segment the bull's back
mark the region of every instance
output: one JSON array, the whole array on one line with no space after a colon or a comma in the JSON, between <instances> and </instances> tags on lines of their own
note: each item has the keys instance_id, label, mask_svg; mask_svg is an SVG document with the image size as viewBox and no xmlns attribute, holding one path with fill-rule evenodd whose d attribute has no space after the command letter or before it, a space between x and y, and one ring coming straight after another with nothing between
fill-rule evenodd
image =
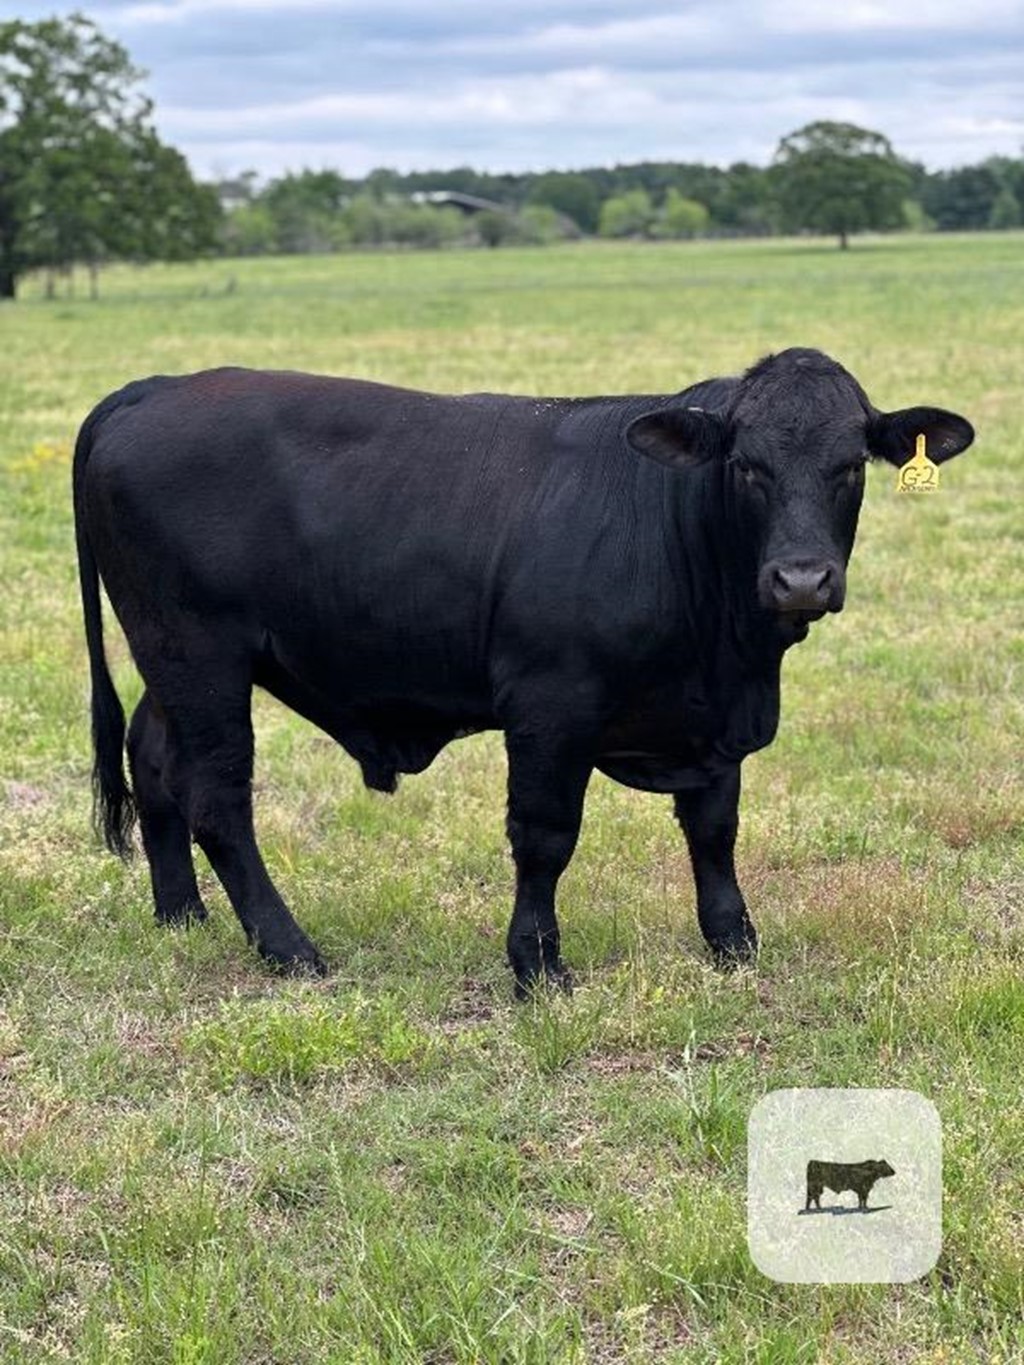
<instances>
[{"instance_id":1,"label":"bull's back","mask_svg":"<svg viewBox=\"0 0 1024 1365\"><path fill-rule=\"evenodd\" d=\"M529 496L550 461L557 405L495 395L443 396L366 382L287 373L228 369L141 381L113 396L94 439L87 482L112 486L124 511L159 510L161 520L188 511L210 529L245 516L263 531L265 518L275 518L275 541L321 535L325 526L351 534L369 521L386 543L415 527L425 533L495 523L513 514Z\"/></svg>"},{"instance_id":2,"label":"bull's back","mask_svg":"<svg viewBox=\"0 0 1024 1365\"><path fill-rule=\"evenodd\" d=\"M85 514L101 572L123 620L166 611L170 602L211 619L244 622L255 640L271 637L283 662L297 673L344 676L349 686L378 690L382 676L399 681L413 669L439 688L473 692L483 687L483 651L506 546L515 541L550 468L563 409L558 400L537 401L490 395L447 397L364 382L288 373L226 369L139 382L113 398L97 429L85 477Z\"/></svg>"},{"instance_id":3,"label":"bull's back","mask_svg":"<svg viewBox=\"0 0 1024 1365\"><path fill-rule=\"evenodd\" d=\"M838 1193L848 1190L855 1190L867 1180L872 1180L875 1176L871 1162L854 1163L842 1163L826 1162L811 1160L807 1166L807 1185L815 1187L824 1186Z\"/></svg>"}]
</instances>

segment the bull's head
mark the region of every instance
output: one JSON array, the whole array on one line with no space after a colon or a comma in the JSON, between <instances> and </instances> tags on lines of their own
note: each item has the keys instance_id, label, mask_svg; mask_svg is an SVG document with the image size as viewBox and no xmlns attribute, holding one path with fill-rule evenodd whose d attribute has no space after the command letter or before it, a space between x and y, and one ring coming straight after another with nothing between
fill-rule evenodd
<instances>
[{"instance_id":1,"label":"bull's head","mask_svg":"<svg viewBox=\"0 0 1024 1365\"><path fill-rule=\"evenodd\" d=\"M866 460L877 457L899 467L913 455L918 434L926 435L928 456L938 464L968 448L975 434L969 422L955 413L932 407L917 407L886 413L875 410L857 381L839 364L815 350L791 349L762 360L733 385L727 405L718 411L671 404L636 418L625 433L634 450L682 471L717 461L723 465L726 492L736 529L756 556L756 591L761 607L780 615L797 639L805 632L807 622L844 606L846 566L852 550L864 487Z\"/></svg>"}]
</instances>

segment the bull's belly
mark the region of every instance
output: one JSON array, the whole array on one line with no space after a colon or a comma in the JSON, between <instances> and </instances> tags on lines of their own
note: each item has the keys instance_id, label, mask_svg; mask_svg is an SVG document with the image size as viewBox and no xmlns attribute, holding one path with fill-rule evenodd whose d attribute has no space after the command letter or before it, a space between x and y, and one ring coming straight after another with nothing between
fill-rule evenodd
<instances>
[{"instance_id":1,"label":"bull's belly","mask_svg":"<svg viewBox=\"0 0 1024 1365\"><path fill-rule=\"evenodd\" d=\"M400 774L422 772L451 740L483 730L501 728L485 666L475 668L465 654L436 636L398 652L385 631L375 641L352 631L313 643L276 630L268 633L254 680L336 739L361 765L367 786L392 791ZM691 675L681 683L677 676L626 699L596 741L593 764L614 781L642 791L668 793L704 786L724 767L771 741L777 721L777 690L761 682L734 689L725 705L712 704L710 691Z\"/></svg>"},{"instance_id":2,"label":"bull's belly","mask_svg":"<svg viewBox=\"0 0 1024 1365\"><path fill-rule=\"evenodd\" d=\"M350 650L337 660L324 650L311 657L289 649L281 639L270 636L255 668L255 682L332 737L360 764L366 785L376 790L393 791L401 774L422 772L450 741L494 726L486 695L466 678L453 679L428 656L405 655L402 660L378 659Z\"/></svg>"}]
</instances>

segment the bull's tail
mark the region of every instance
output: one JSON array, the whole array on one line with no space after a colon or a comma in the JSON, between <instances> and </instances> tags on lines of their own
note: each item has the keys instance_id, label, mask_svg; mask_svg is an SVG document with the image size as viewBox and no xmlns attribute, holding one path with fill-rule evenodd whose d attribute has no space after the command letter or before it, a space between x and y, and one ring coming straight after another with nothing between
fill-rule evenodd
<instances>
[{"instance_id":1,"label":"bull's tail","mask_svg":"<svg viewBox=\"0 0 1024 1365\"><path fill-rule=\"evenodd\" d=\"M131 836L136 817L136 805L126 778L124 762L125 716L105 659L98 567L89 541L84 518L84 474L96 427L110 408L104 402L85 419L77 439L73 467L73 488L76 542L85 630L90 662L92 735L94 756L92 775L94 822L110 850L126 860L133 852Z\"/></svg>"}]
</instances>

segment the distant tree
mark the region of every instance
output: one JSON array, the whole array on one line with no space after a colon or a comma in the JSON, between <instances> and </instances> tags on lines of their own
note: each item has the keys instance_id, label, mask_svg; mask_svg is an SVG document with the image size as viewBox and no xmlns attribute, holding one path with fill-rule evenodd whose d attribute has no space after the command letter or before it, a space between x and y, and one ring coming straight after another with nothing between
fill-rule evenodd
<instances>
[{"instance_id":1,"label":"distant tree","mask_svg":"<svg viewBox=\"0 0 1024 1365\"><path fill-rule=\"evenodd\" d=\"M646 235L654 222L655 212L650 195L643 189L634 189L607 199L602 206L599 223L600 235L607 237L624 237Z\"/></svg>"},{"instance_id":2,"label":"distant tree","mask_svg":"<svg viewBox=\"0 0 1024 1365\"><path fill-rule=\"evenodd\" d=\"M358 246L367 246L384 244L386 236L385 212L380 202L369 194L364 192L352 198L345 207L342 216L352 243Z\"/></svg>"},{"instance_id":3,"label":"distant tree","mask_svg":"<svg viewBox=\"0 0 1024 1365\"><path fill-rule=\"evenodd\" d=\"M257 255L271 253L277 250L276 227L272 213L265 203L243 203L226 214L221 235L222 244L229 255Z\"/></svg>"},{"instance_id":4,"label":"distant tree","mask_svg":"<svg viewBox=\"0 0 1024 1365\"><path fill-rule=\"evenodd\" d=\"M904 199L903 208L904 227L911 232L924 232L934 230L936 225L934 221L925 211L919 200L915 198Z\"/></svg>"},{"instance_id":5,"label":"distant tree","mask_svg":"<svg viewBox=\"0 0 1024 1365\"><path fill-rule=\"evenodd\" d=\"M517 236L515 221L511 213L492 209L487 209L476 214L473 221L481 241L488 247L495 248Z\"/></svg>"},{"instance_id":6,"label":"distant tree","mask_svg":"<svg viewBox=\"0 0 1024 1365\"><path fill-rule=\"evenodd\" d=\"M1019 227L1022 222L1022 214L1021 205L1013 191L1008 186L1004 186L997 194L992 204L989 217L988 226L993 229L1002 230Z\"/></svg>"},{"instance_id":7,"label":"distant tree","mask_svg":"<svg viewBox=\"0 0 1024 1365\"><path fill-rule=\"evenodd\" d=\"M544 245L569 237L579 237L579 228L575 220L545 203L527 203L516 217L517 238L527 244Z\"/></svg>"},{"instance_id":8,"label":"distant tree","mask_svg":"<svg viewBox=\"0 0 1024 1365\"><path fill-rule=\"evenodd\" d=\"M258 203L268 211L273 221L276 249L286 253L325 252L347 243L349 235L340 222L342 211L354 186L335 171L304 171L289 173L270 182L259 196Z\"/></svg>"},{"instance_id":9,"label":"distant tree","mask_svg":"<svg viewBox=\"0 0 1024 1365\"><path fill-rule=\"evenodd\" d=\"M77 14L33 23L16 20L0 23L0 297L14 297L19 275L32 267L63 269L80 260L95 267L109 256L193 255L212 246L220 210L215 195L195 184L181 155L160 143L150 123L152 104L138 89L142 76L120 45L105 37L91 21Z\"/></svg>"},{"instance_id":10,"label":"distant tree","mask_svg":"<svg viewBox=\"0 0 1024 1365\"><path fill-rule=\"evenodd\" d=\"M981 164L995 175L1000 186L1011 190L1018 203L1024 208L1024 148L1020 158L1000 156L991 157Z\"/></svg>"},{"instance_id":11,"label":"distant tree","mask_svg":"<svg viewBox=\"0 0 1024 1365\"><path fill-rule=\"evenodd\" d=\"M121 141L122 165L118 174L112 152L106 171L97 167L97 184L102 186L110 208L105 243L109 254L124 259L177 261L191 259L210 250L216 242L222 212L214 187L197 184L181 152L160 142L153 130L142 129L132 141Z\"/></svg>"},{"instance_id":12,"label":"distant tree","mask_svg":"<svg viewBox=\"0 0 1024 1365\"><path fill-rule=\"evenodd\" d=\"M871 229L884 230L903 225L903 203L911 183L911 174L882 134L843 123L817 121L781 139L774 159L773 174L786 226L795 229L809 229L838 236L840 248L846 249L850 233Z\"/></svg>"},{"instance_id":13,"label":"distant tree","mask_svg":"<svg viewBox=\"0 0 1024 1365\"><path fill-rule=\"evenodd\" d=\"M704 204L712 214L724 191L727 174L719 168L698 163L643 162L629 165L618 165L606 171L590 171L585 174L595 177L602 190L602 197L617 196L640 188L649 195L654 203L661 203L670 189L675 189L684 197L696 200Z\"/></svg>"},{"instance_id":14,"label":"distant tree","mask_svg":"<svg viewBox=\"0 0 1024 1365\"><path fill-rule=\"evenodd\" d=\"M597 232L601 205L600 197L594 184L585 174L552 172L540 176L533 180L528 192L527 201L529 205L546 205L571 219L581 231L588 234Z\"/></svg>"},{"instance_id":15,"label":"distant tree","mask_svg":"<svg viewBox=\"0 0 1024 1365\"><path fill-rule=\"evenodd\" d=\"M363 190L378 199L382 199L402 194L404 189L403 178L400 173L390 168L378 167L370 171L363 183Z\"/></svg>"},{"instance_id":16,"label":"distant tree","mask_svg":"<svg viewBox=\"0 0 1024 1365\"><path fill-rule=\"evenodd\" d=\"M682 196L676 189L672 188L667 192L664 203L655 225L656 234L661 237L672 238L692 238L706 232L710 219L710 214L705 205L699 201Z\"/></svg>"},{"instance_id":17,"label":"distant tree","mask_svg":"<svg viewBox=\"0 0 1024 1365\"><path fill-rule=\"evenodd\" d=\"M741 162L732 164L724 173L724 181L721 193L715 201L712 216L714 225L736 233L767 235L778 230L780 212L771 175L765 168Z\"/></svg>"},{"instance_id":18,"label":"distant tree","mask_svg":"<svg viewBox=\"0 0 1024 1365\"><path fill-rule=\"evenodd\" d=\"M399 245L424 249L437 248L456 242L463 236L465 228L462 214L453 207L411 203L406 199L385 206L384 223L386 239Z\"/></svg>"},{"instance_id":19,"label":"distant tree","mask_svg":"<svg viewBox=\"0 0 1024 1365\"><path fill-rule=\"evenodd\" d=\"M928 177L922 193L922 205L941 230L975 230L989 227L995 202L1002 187L1001 178L991 164L982 164L938 172Z\"/></svg>"}]
</instances>

